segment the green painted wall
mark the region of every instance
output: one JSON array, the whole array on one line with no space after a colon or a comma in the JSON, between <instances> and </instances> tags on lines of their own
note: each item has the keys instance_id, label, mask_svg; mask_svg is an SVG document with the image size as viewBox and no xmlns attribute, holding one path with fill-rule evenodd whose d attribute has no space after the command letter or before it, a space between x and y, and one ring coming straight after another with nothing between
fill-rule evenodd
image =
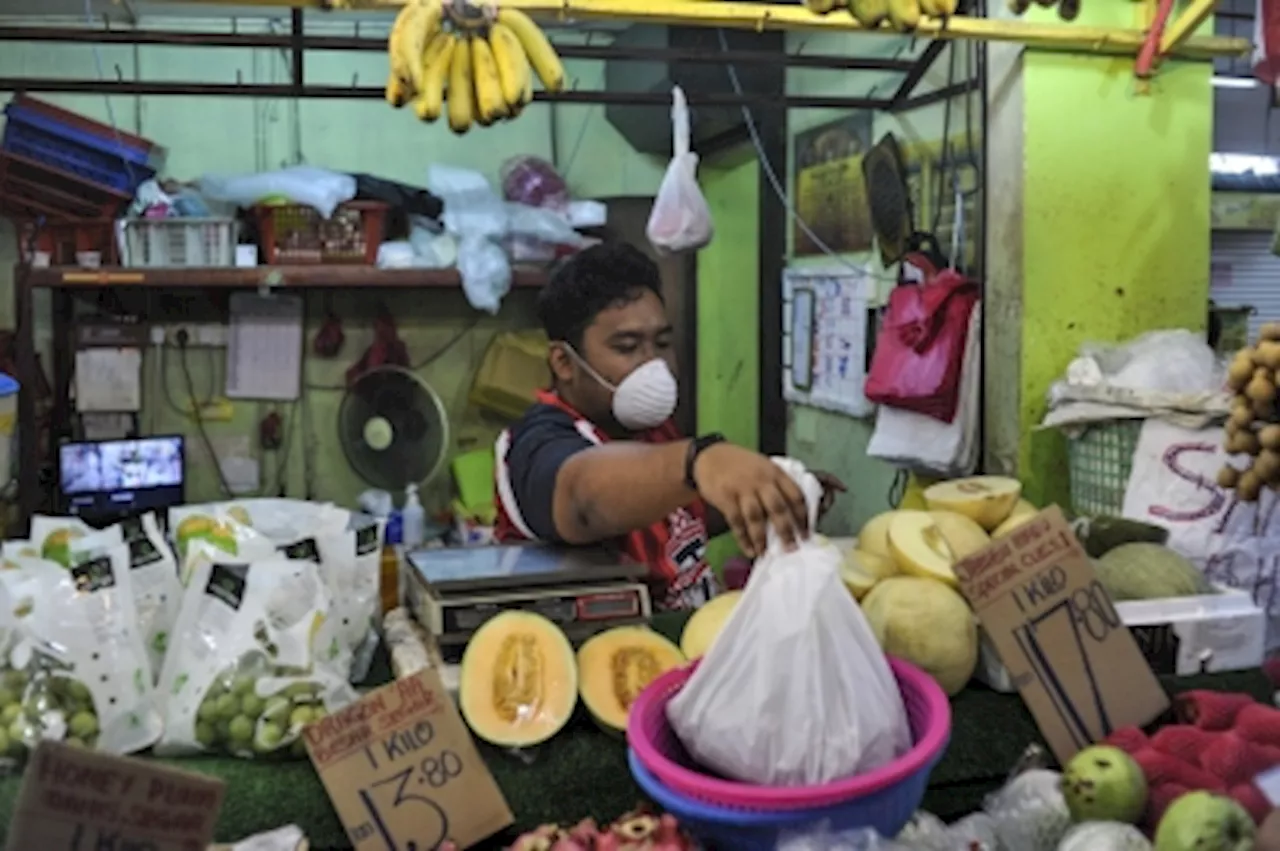
<instances>
[{"instance_id":1,"label":"green painted wall","mask_svg":"<svg viewBox=\"0 0 1280 851\"><path fill-rule=\"evenodd\" d=\"M1026 437L1018 459L1029 496L1040 503L1069 498L1065 445L1058 433L1032 431L1044 414L1046 389L1061 374L1083 341L1121 341L1154 328L1182 327L1202 330L1206 320L1210 242L1210 184L1208 169L1212 132L1211 65L1172 63L1161 70L1153 96L1134 97L1130 62L1029 52L1024 63L1026 101L1025 132L1023 310L1020 424Z\"/></svg>"},{"instance_id":2,"label":"green painted wall","mask_svg":"<svg viewBox=\"0 0 1280 851\"><path fill-rule=\"evenodd\" d=\"M698 429L700 433L720 432L735 443L750 447L758 446L759 360L759 270L757 244L759 225L759 166L752 149L745 147L701 166L700 181L717 229L713 242L699 253L697 260L698 282L697 309L698 343L697 382L698 394ZM731 536L725 535L713 542L708 554L712 564L718 566L738 549Z\"/></svg>"},{"instance_id":3,"label":"green painted wall","mask_svg":"<svg viewBox=\"0 0 1280 851\"><path fill-rule=\"evenodd\" d=\"M889 507L888 497L895 473L893 467L865 455L875 419L861 419L800 405L790 405L787 451L811 467L837 474L849 487L849 492L823 521L822 530L829 535L855 535L866 520ZM791 94L889 97L901 82L902 75L873 72L835 72L812 69L789 69L786 84ZM909 56L920 49L908 39L879 36L793 33L788 34L788 51L810 54L851 55L886 58ZM893 132L903 145L935 142L942 137L945 106L941 103L902 115L873 114L873 142L886 132ZM788 127L793 137L804 130L841 118L848 113L836 110L791 110ZM918 95L945 85L951 48L947 47L917 87ZM861 253L842 258L860 265L869 261L881 277L879 289L882 298L893 285L893 271L880 268L878 260ZM963 128L959 101L953 101L951 132L953 137ZM797 258L797 265L833 265L832 258ZM787 191L791 192L793 168L788 168Z\"/></svg>"},{"instance_id":4,"label":"green painted wall","mask_svg":"<svg viewBox=\"0 0 1280 851\"><path fill-rule=\"evenodd\" d=\"M987 467L1020 475L1029 498L1038 503L1069 502L1066 441L1057 433L1035 430L1046 409L1045 394L1085 341L1117 342L1158 327L1205 327L1210 244L1210 184L1208 164L1212 135L1211 65L1169 62L1160 69L1149 94L1137 93L1131 60L992 47L988 182L992 206L987 239L989 269L986 339ZM1140 10L1134 3L1084 6L1085 24L1133 26ZM1052 13L1034 9L1031 16L1048 20Z\"/></svg>"}]
</instances>

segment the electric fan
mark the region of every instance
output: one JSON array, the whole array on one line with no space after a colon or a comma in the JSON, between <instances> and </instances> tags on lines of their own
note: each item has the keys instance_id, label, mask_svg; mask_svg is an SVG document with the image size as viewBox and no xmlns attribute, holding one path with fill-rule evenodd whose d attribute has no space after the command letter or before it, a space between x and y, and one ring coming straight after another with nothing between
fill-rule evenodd
<instances>
[{"instance_id":1,"label":"electric fan","mask_svg":"<svg viewBox=\"0 0 1280 851\"><path fill-rule=\"evenodd\" d=\"M401 492L409 484L421 484L436 476L445 461L449 444L449 426L445 408L437 393L414 373L400 367L382 366L363 373L348 389L338 410L338 433L343 452L352 469L371 486L395 493Z\"/></svg>"}]
</instances>

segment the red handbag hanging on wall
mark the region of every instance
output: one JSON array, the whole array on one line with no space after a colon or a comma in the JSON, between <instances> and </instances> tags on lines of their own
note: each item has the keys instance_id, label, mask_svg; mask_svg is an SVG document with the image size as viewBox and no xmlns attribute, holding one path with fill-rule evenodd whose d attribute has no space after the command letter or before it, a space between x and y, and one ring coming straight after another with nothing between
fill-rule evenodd
<instances>
[{"instance_id":1,"label":"red handbag hanging on wall","mask_svg":"<svg viewBox=\"0 0 1280 851\"><path fill-rule=\"evenodd\" d=\"M949 423L954 419L958 405L959 387L970 317L979 296L978 285L953 270L946 269L926 277L924 283L897 286L890 294L865 385L865 398L878 404L916 412Z\"/></svg>"}]
</instances>

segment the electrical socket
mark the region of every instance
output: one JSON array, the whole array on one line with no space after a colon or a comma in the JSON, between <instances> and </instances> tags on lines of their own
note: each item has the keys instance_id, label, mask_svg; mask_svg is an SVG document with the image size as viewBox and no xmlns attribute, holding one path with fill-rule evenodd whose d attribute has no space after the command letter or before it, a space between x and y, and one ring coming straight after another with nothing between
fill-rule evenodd
<instances>
[{"instance_id":1,"label":"electrical socket","mask_svg":"<svg viewBox=\"0 0 1280 851\"><path fill-rule=\"evenodd\" d=\"M185 330L187 335L187 346L208 348L225 347L228 342L228 326L218 323L190 323L188 324L177 324L166 326L165 341L172 346L179 346L179 332Z\"/></svg>"}]
</instances>

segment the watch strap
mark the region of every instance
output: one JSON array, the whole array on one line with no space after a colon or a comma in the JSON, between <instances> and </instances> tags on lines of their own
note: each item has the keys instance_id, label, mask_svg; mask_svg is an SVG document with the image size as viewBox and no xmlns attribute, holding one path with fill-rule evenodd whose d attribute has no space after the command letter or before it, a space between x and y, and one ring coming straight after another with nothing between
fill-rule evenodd
<instances>
[{"instance_id":1,"label":"watch strap","mask_svg":"<svg viewBox=\"0 0 1280 851\"><path fill-rule=\"evenodd\" d=\"M686 455L684 475L684 482L687 488L696 492L698 488L694 474L695 466L698 456L706 449L717 444L726 442L726 438L721 433L712 433L695 438L690 441Z\"/></svg>"}]
</instances>

